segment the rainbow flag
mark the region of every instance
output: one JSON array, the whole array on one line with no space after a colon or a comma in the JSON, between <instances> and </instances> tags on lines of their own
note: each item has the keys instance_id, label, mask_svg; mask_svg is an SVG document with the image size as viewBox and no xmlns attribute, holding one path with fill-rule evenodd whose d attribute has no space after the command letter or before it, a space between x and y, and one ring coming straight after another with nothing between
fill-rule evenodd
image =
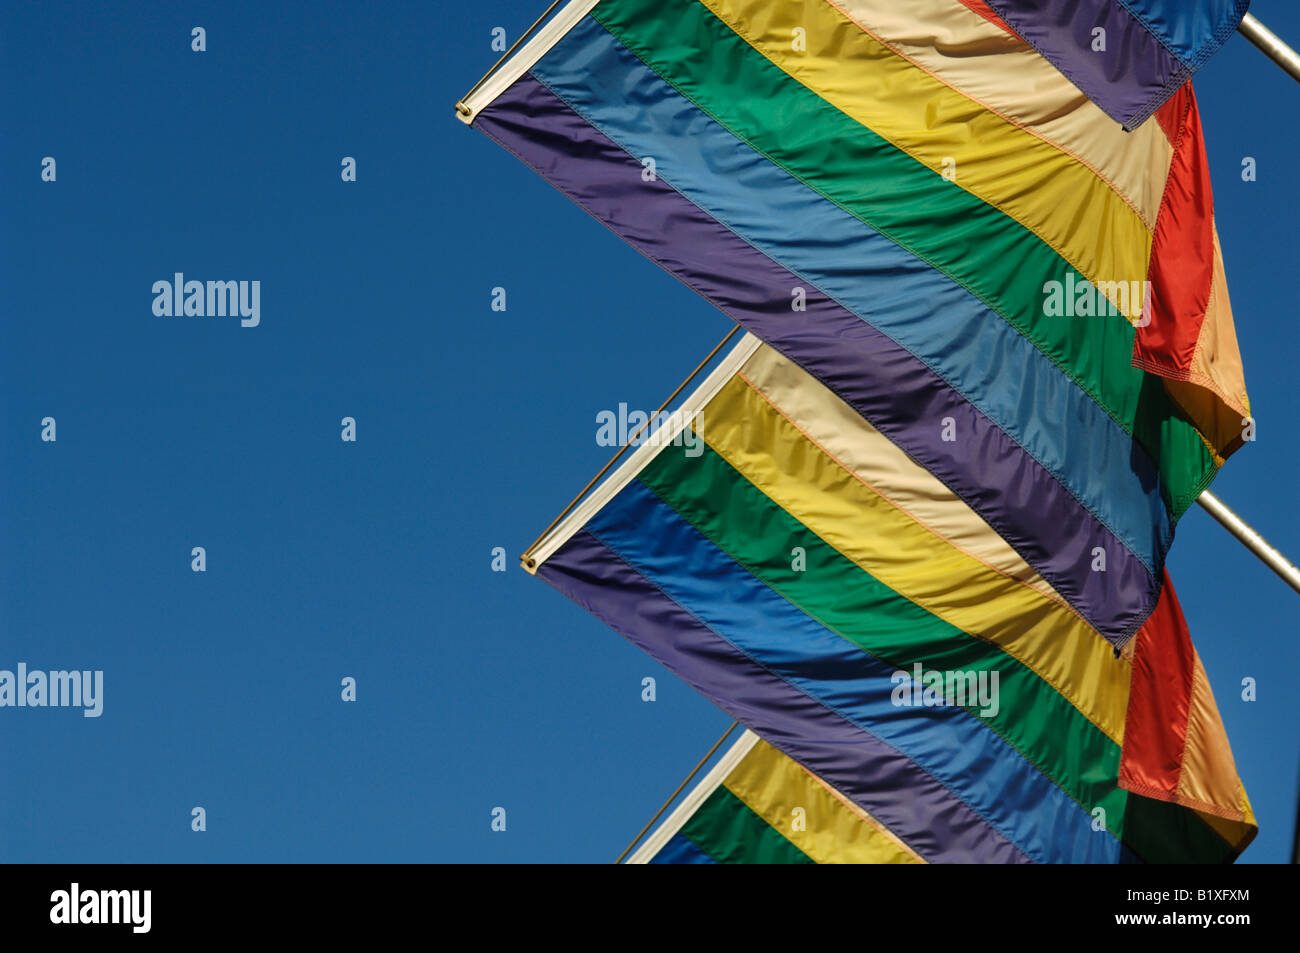
<instances>
[{"instance_id":1,"label":"rainbow flag","mask_svg":"<svg viewBox=\"0 0 1300 953\"><path fill-rule=\"evenodd\" d=\"M1250 432L1249 411L1212 212L1206 161L1191 86L1185 86L1148 122L1127 134L1021 39L957 0L794 2L737 0L574 0L464 103L461 116L518 156L597 218L813 376L971 508L1087 623L1118 647L1133 637L1157 604L1176 521Z\"/></svg>"},{"instance_id":2,"label":"rainbow flag","mask_svg":"<svg viewBox=\"0 0 1300 953\"><path fill-rule=\"evenodd\" d=\"M924 863L923 859L852 801L748 730L629 860L632 864L771 863Z\"/></svg>"},{"instance_id":3,"label":"rainbow flag","mask_svg":"<svg viewBox=\"0 0 1300 953\"><path fill-rule=\"evenodd\" d=\"M776 351L747 334L688 400L534 551L536 574L637 644L779 751L753 755L782 772L759 784L768 767L743 762L748 782L731 778L681 833L713 859L884 859L938 862L1035 862L1222 861L1234 857L1253 837L1255 825L1214 701L1169 582L1136 638L1120 654L979 515L834 393ZM795 839L781 823L796 806L807 808L807 837Z\"/></svg>"},{"instance_id":4,"label":"rainbow flag","mask_svg":"<svg viewBox=\"0 0 1300 953\"><path fill-rule=\"evenodd\" d=\"M1043 55L1110 116L1131 130L1155 113L1210 58L1235 31L1249 8L1248 0L989 0L962 0L975 11L1000 18Z\"/></svg>"}]
</instances>

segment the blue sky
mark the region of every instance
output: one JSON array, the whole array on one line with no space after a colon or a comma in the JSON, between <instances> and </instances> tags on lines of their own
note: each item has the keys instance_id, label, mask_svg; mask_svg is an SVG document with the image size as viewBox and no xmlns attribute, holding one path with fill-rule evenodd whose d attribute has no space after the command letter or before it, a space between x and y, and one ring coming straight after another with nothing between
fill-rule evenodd
<instances>
[{"instance_id":1,"label":"blue sky","mask_svg":"<svg viewBox=\"0 0 1300 953\"><path fill-rule=\"evenodd\" d=\"M0 861L611 861L730 720L637 649L517 567L515 557L608 456L594 438L598 410L656 406L730 327L726 318L596 224L498 146L453 119L452 104L494 60L491 29L504 26L511 41L546 4L481 0L471 3L6 4L0 16L0 272L7 295L0 356L0 665L104 670L103 717L51 709L0 709ZM1300 558L1300 431L1293 394L1300 351L1290 288L1300 132L1287 120L1300 106L1300 88L1237 36L1197 79L1228 277L1260 439L1229 462L1214 489L1284 551ZM1293 704L1299 598L1196 509L1181 524L1170 567L1262 827L1243 861L1284 862L1293 835L1300 728ZM260 280L261 325L243 329L236 318L155 318L151 285L179 271L194 279ZM1255 14L1300 46L1300 10L1282 0L1255 0ZM40 182L41 157L56 157L57 182ZM509 551L508 572L490 571L492 547ZM340 181L341 157L357 158L357 182ZM207 572L190 571L191 547L206 547ZM639 700L644 676L658 678L657 702ZM44 416L57 419L57 443L38 439ZM357 702L340 701L342 677L357 678ZM191 27L206 28L207 52L190 51ZM357 420L357 442L339 440L343 416ZM1242 157L1257 159L1258 181L1241 181ZM1258 701L1240 700L1242 678L1258 680ZM490 811L507 808L507 831L490 831ZM192 807L206 809L207 831L190 831ZM507 289L507 311L489 308L496 286Z\"/></svg>"}]
</instances>

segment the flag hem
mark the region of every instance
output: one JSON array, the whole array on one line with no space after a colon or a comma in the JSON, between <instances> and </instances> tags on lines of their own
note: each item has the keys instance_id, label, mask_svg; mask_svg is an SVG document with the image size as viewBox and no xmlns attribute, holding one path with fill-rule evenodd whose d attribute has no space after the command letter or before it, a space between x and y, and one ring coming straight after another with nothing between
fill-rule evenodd
<instances>
[{"instance_id":1,"label":"flag hem","mask_svg":"<svg viewBox=\"0 0 1300 953\"><path fill-rule=\"evenodd\" d=\"M570 0L515 55L487 75L478 90L463 100L469 114L457 114L466 125L472 125L478 114L490 104L525 73L553 47L598 4L600 0Z\"/></svg>"},{"instance_id":2,"label":"flag hem","mask_svg":"<svg viewBox=\"0 0 1300 953\"><path fill-rule=\"evenodd\" d=\"M654 439L643 442L632 455L601 483L537 544L533 552L534 572L651 462L685 427L692 416L711 400L759 347L762 339L747 331L697 388L677 408L668 410L669 418L654 433Z\"/></svg>"},{"instance_id":3,"label":"flag hem","mask_svg":"<svg viewBox=\"0 0 1300 953\"><path fill-rule=\"evenodd\" d=\"M647 838L625 863L630 864L648 864L691 818L699 807L723 782L731 772L759 741L759 736L747 728L740 737L705 776Z\"/></svg>"}]
</instances>

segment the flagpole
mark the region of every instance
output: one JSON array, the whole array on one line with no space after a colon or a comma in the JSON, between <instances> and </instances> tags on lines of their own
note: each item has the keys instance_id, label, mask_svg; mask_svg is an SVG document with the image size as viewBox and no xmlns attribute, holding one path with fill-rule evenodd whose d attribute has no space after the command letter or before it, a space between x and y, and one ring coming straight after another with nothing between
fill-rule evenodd
<instances>
[{"instance_id":1,"label":"flagpole","mask_svg":"<svg viewBox=\"0 0 1300 953\"><path fill-rule=\"evenodd\" d=\"M533 554L551 531L569 514L620 458L628 448L635 445L638 438L655 420L660 420L662 415L677 397L714 358L742 327L734 323L732 328L690 374L665 400L655 412L619 448L605 465L551 522L522 554L520 560L524 568L531 573L535 573L537 563Z\"/></svg>"},{"instance_id":2,"label":"flagpole","mask_svg":"<svg viewBox=\"0 0 1300 953\"><path fill-rule=\"evenodd\" d=\"M620 865L627 856L695 776L739 725L739 721L733 721L723 734L680 784L617 859L613 864Z\"/></svg>"},{"instance_id":3,"label":"flagpole","mask_svg":"<svg viewBox=\"0 0 1300 953\"><path fill-rule=\"evenodd\" d=\"M1293 589L1300 593L1300 569L1267 541L1216 496L1207 490L1201 493L1196 501L1213 517Z\"/></svg>"},{"instance_id":4,"label":"flagpole","mask_svg":"<svg viewBox=\"0 0 1300 953\"><path fill-rule=\"evenodd\" d=\"M455 105L456 112L463 122L467 116L472 118L473 110L465 104L513 54L518 48L536 32L538 28L560 4L563 0L554 0L536 21L518 37L516 41Z\"/></svg>"},{"instance_id":5,"label":"flagpole","mask_svg":"<svg viewBox=\"0 0 1300 953\"><path fill-rule=\"evenodd\" d=\"M1251 14L1247 13L1240 23L1238 31L1260 50L1294 78L1300 82L1300 55Z\"/></svg>"}]
</instances>

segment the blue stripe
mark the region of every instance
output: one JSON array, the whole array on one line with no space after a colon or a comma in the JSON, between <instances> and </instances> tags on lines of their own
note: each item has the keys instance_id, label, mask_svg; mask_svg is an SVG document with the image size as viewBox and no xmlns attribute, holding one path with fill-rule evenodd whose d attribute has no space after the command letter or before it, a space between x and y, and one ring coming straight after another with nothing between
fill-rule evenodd
<instances>
[{"instance_id":1,"label":"blue stripe","mask_svg":"<svg viewBox=\"0 0 1300 953\"><path fill-rule=\"evenodd\" d=\"M671 838L658 853L648 861L652 864L715 864L716 862L683 834L679 833Z\"/></svg>"},{"instance_id":2,"label":"blue stripe","mask_svg":"<svg viewBox=\"0 0 1300 953\"><path fill-rule=\"evenodd\" d=\"M976 717L960 707L904 707L892 703L894 670L806 615L735 562L639 481L633 481L596 515L585 528L673 600L759 664L920 765L1032 859L1041 862L1117 863L1122 849L1111 833L1092 831L1090 815L1023 756Z\"/></svg>"},{"instance_id":3,"label":"blue stripe","mask_svg":"<svg viewBox=\"0 0 1300 953\"><path fill-rule=\"evenodd\" d=\"M1102 407L1032 343L970 292L779 168L707 116L640 61L599 24L588 18L575 27L531 72L594 126L635 156L655 156L657 174L738 235L915 354L1016 441L1121 540L1151 573L1162 559L1173 534L1157 471L1147 454ZM790 288L772 289L772 294L789 299Z\"/></svg>"},{"instance_id":4,"label":"blue stripe","mask_svg":"<svg viewBox=\"0 0 1300 953\"><path fill-rule=\"evenodd\" d=\"M1117 0L1120 6L1124 7L1171 51L1185 63L1195 67L1211 52L1218 49L1223 39L1235 29L1248 7L1246 0Z\"/></svg>"}]
</instances>

